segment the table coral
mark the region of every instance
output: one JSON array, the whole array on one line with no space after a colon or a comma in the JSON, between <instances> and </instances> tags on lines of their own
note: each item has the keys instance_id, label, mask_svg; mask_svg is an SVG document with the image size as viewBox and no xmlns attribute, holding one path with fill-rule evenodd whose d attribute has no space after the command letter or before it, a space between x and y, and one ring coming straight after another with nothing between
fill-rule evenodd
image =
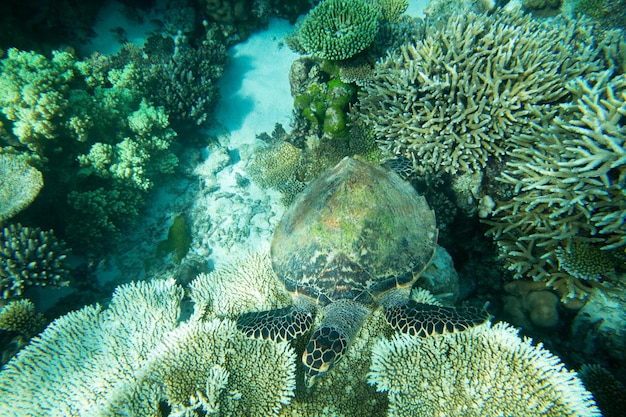
<instances>
[{"instance_id":1,"label":"table coral","mask_svg":"<svg viewBox=\"0 0 626 417\"><path fill-rule=\"evenodd\" d=\"M18 155L6 153L0 153L0 224L9 219L30 205L39 193L43 186L43 177L40 171L30 165L22 158Z\"/></svg>"},{"instance_id":2,"label":"table coral","mask_svg":"<svg viewBox=\"0 0 626 417\"><path fill-rule=\"evenodd\" d=\"M248 339L236 330L234 321L228 319L200 320L201 314L194 314L184 323L179 322L182 311L183 289L172 280L132 283L118 287L108 307L90 306L57 319L32 343L6 365L0 374L0 415L29 416L34 414L52 416L120 415L139 416L159 416L160 401L169 406L173 416L190 416L219 411L222 416L238 416L250 411L254 415L276 416L279 409L290 401L295 385L295 357L290 345Z\"/></svg>"},{"instance_id":3,"label":"table coral","mask_svg":"<svg viewBox=\"0 0 626 417\"><path fill-rule=\"evenodd\" d=\"M492 15L468 13L451 17L443 27L433 24L426 27L426 38L411 42L376 65L374 78L360 91L358 105L354 107L354 117L365 122L375 132L379 145L393 154L410 158L419 172L449 173L480 171L490 158L500 158L515 146L514 135L530 132L534 123L542 124L556 112L554 106L571 95L564 85L577 76L595 71L602 67L602 48L596 46L589 24L559 19L541 22L518 11L496 13Z\"/></svg>"},{"instance_id":4,"label":"table coral","mask_svg":"<svg viewBox=\"0 0 626 417\"><path fill-rule=\"evenodd\" d=\"M388 392L389 402L389 416L494 416L601 416L590 395L574 372L567 370L559 359L539 345L533 346L530 339L519 339L516 330L506 324L500 323L494 325L486 324L464 332L428 338L413 338L398 333L389 340L380 340L374 349L369 380L380 391Z\"/></svg>"}]
</instances>

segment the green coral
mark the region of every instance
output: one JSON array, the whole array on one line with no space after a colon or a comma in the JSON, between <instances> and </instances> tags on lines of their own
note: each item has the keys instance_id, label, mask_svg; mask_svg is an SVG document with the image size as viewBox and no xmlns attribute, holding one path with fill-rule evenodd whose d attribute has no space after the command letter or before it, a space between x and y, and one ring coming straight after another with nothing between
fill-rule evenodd
<instances>
[{"instance_id":1,"label":"green coral","mask_svg":"<svg viewBox=\"0 0 626 417\"><path fill-rule=\"evenodd\" d=\"M350 103L354 102L356 95L356 89L353 85L346 83L337 78L333 78L325 83L311 83L303 93L294 97L294 108L309 123L311 130L321 132L323 135L335 138L344 138L348 135L347 118L347 112Z\"/></svg>"},{"instance_id":2,"label":"green coral","mask_svg":"<svg viewBox=\"0 0 626 417\"><path fill-rule=\"evenodd\" d=\"M69 82L75 78L74 56L68 52L53 51L51 60L41 55L12 48L7 51L7 56L0 61L0 110L10 122L10 129L15 138L21 143L28 146L31 150L41 153L46 146L46 141L57 138L60 123L68 106Z\"/></svg>"},{"instance_id":3,"label":"green coral","mask_svg":"<svg viewBox=\"0 0 626 417\"><path fill-rule=\"evenodd\" d=\"M297 33L299 44L307 53L320 58L332 60L344 60L350 58L366 49L373 41L379 29L379 11L367 2L360 0L324 0L315 7L305 18Z\"/></svg>"},{"instance_id":4,"label":"green coral","mask_svg":"<svg viewBox=\"0 0 626 417\"><path fill-rule=\"evenodd\" d=\"M92 253L97 250L91 243L99 242L102 247L118 236L124 222L129 223L133 218L122 219L119 214L137 213L145 197L137 194L149 191L162 175L172 173L179 161L171 149L177 134L169 125L169 116L164 108L153 105L146 97L146 67L137 67L134 62L117 61L115 66L110 58L96 57L81 62L69 52L53 51L51 59L40 54L11 49L0 63L0 107L3 127L0 131L0 146L37 157L40 169L51 192L47 193L45 205L56 207L53 215L71 210L81 213L77 221L61 215L49 220L62 226L57 231L67 233L77 245ZM102 197L109 198L120 194L133 195L124 202L102 201ZM36 217L45 215L41 212L42 203L31 214Z\"/></svg>"},{"instance_id":5,"label":"green coral","mask_svg":"<svg viewBox=\"0 0 626 417\"><path fill-rule=\"evenodd\" d=\"M397 22L400 17L407 9L409 5L409 0L370 0L371 4L379 9L383 20L387 22Z\"/></svg>"}]
</instances>

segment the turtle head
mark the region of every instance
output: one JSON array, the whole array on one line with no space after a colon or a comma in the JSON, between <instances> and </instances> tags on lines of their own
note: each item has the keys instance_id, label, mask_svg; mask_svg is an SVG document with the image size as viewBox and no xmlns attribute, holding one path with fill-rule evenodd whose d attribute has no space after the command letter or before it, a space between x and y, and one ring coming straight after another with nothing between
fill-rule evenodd
<instances>
[{"instance_id":1,"label":"turtle head","mask_svg":"<svg viewBox=\"0 0 626 417\"><path fill-rule=\"evenodd\" d=\"M345 334L334 327L323 326L314 332L303 354L302 359L305 369L305 385L309 388L315 384L316 380L330 370L346 351L348 347L349 341Z\"/></svg>"},{"instance_id":2,"label":"turtle head","mask_svg":"<svg viewBox=\"0 0 626 417\"><path fill-rule=\"evenodd\" d=\"M314 332L303 353L302 360L305 370L305 384L310 388L315 384L316 380L330 370L341 358L346 352L349 346L356 335L364 319L370 310L367 306L350 300L338 300L327 305L324 309L324 317L318 329Z\"/></svg>"}]
</instances>

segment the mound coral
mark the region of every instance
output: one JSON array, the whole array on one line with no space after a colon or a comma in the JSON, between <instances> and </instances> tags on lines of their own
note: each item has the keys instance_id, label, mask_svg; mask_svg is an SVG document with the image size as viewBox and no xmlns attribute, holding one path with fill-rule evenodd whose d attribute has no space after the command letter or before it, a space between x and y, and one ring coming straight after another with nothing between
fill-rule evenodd
<instances>
[{"instance_id":1,"label":"mound coral","mask_svg":"<svg viewBox=\"0 0 626 417\"><path fill-rule=\"evenodd\" d=\"M626 214L626 193L623 185L626 180L626 128L623 123L626 106L626 74L612 76L610 69L594 77L574 79L567 87L576 100L560 106L560 114L548 128L539 126L533 134L519 136L514 140L518 147L510 153L510 159L500 179L513 189L512 198L499 203L493 219L484 221L492 226L488 233L493 235L503 258L518 279L525 276L544 282L558 291L563 298L583 298L592 286L611 285L616 279L616 267L623 264L622 248L626 245L626 230L623 225Z\"/></svg>"},{"instance_id":2,"label":"mound coral","mask_svg":"<svg viewBox=\"0 0 626 417\"><path fill-rule=\"evenodd\" d=\"M574 77L601 69L603 49L594 43L590 25L576 21L557 19L541 22L518 11L491 15L470 13L452 16L443 26L434 23L427 26L425 39L406 44L397 52L377 63L372 81L366 84L359 94L359 103L354 108L354 118L364 122L374 131L379 145L393 154L410 158L418 172L442 173L472 172L481 170L490 158L499 158L516 146L511 137L531 132L533 124L542 124L555 114L554 106L572 94L563 86Z\"/></svg>"},{"instance_id":3,"label":"mound coral","mask_svg":"<svg viewBox=\"0 0 626 417\"><path fill-rule=\"evenodd\" d=\"M523 416L601 416L592 398L574 372L566 370L559 359L539 345L533 346L530 339L519 339L516 330L503 323L492 325L486 324L462 333L426 338L414 338L397 333L389 340L380 340L374 348L369 380L380 391L388 392L389 403L389 416Z\"/></svg>"},{"instance_id":4,"label":"mound coral","mask_svg":"<svg viewBox=\"0 0 626 417\"><path fill-rule=\"evenodd\" d=\"M297 40L305 52L319 58L334 60L344 60L350 58L366 49L374 40L378 32L379 26L379 10L366 1L360 0L325 0L318 4L305 18L297 32Z\"/></svg>"},{"instance_id":5,"label":"mound coral","mask_svg":"<svg viewBox=\"0 0 626 417\"><path fill-rule=\"evenodd\" d=\"M43 231L39 228L23 227L20 223L7 226L0 232L0 300L20 296L25 289L31 286L63 285L69 273L65 266L65 261L68 252L63 242L57 240L52 231Z\"/></svg>"},{"instance_id":6,"label":"mound coral","mask_svg":"<svg viewBox=\"0 0 626 417\"><path fill-rule=\"evenodd\" d=\"M31 166L23 159L16 155L12 154L4 154L0 153L0 224L12 217L28 206L37 196L43 185L43 178L41 172Z\"/></svg>"}]
</instances>

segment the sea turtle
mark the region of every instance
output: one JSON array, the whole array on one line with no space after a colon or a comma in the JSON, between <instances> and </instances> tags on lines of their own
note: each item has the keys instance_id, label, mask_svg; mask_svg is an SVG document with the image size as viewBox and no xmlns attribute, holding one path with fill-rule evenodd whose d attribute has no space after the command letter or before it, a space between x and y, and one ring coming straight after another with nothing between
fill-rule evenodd
<instances>
[{"instance_id":1,"label":"sea turtle","mask_svg":"<svg viewBox=\"0 0 626 417\"><path fill-rule=\"evenodd\" d=\"M415 336L426 336L464 330L488 320L488 312L474 307L454 308L417 303L409 298L410 287L429 263L434 253L437 239L437 230L434 214L423 197L409 184L392 171L348 157L307 186L299 195L284 215L275 231L271 245L272 267L294 299L292 305L282 309L244 313L237 320L237 328L248 336L279 341L292 340L308 332L313 325L316 312L323 308L323 319L311 336L302 358L305 370L305 383L309 388L343 356L369 312L379 304L383 307L386 320L395 329Z\"/></svg>"}]
</instances>

